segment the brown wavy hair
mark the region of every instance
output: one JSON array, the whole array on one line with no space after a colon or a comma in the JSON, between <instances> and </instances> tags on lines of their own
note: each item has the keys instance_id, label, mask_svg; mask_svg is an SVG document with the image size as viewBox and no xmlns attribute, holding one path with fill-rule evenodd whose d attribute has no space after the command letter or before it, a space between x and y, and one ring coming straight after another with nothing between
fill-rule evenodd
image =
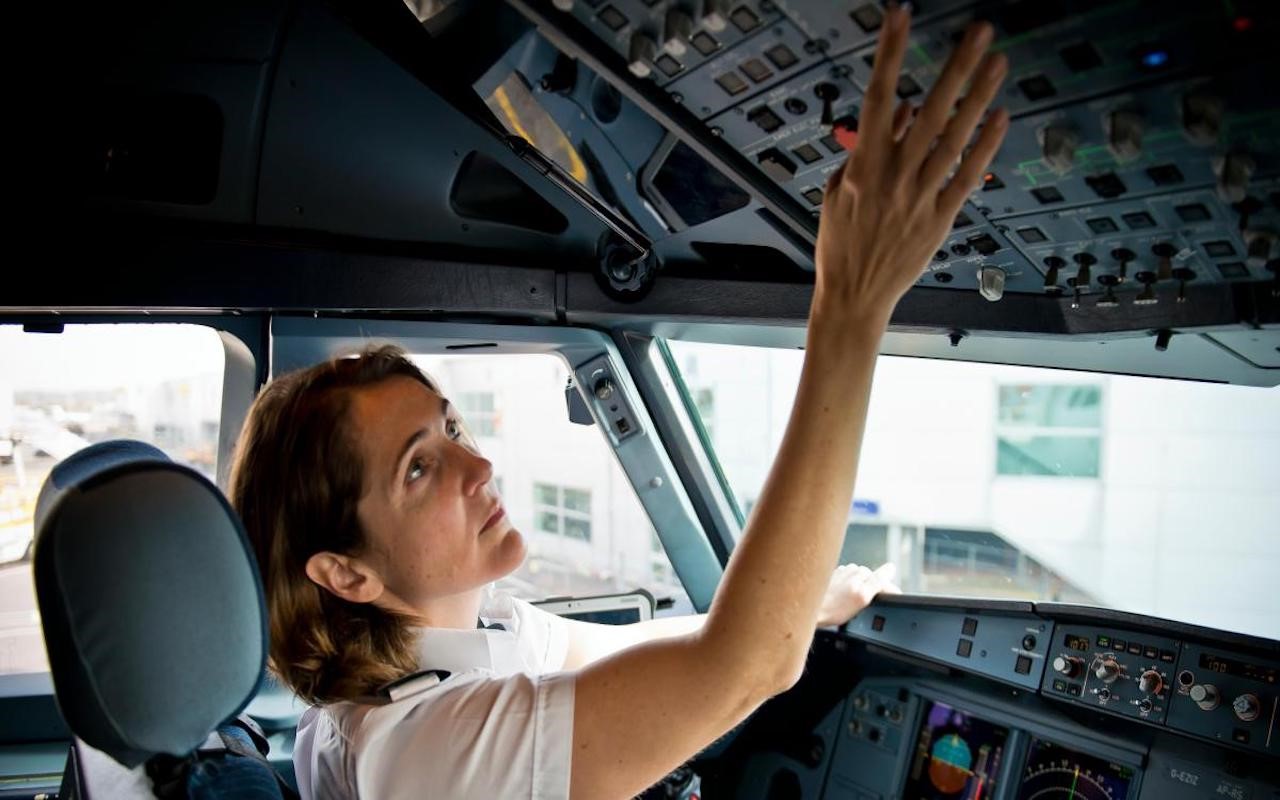
<instances>
[{"instance_id":1,"label":"brown wavy hair","mask_svg":"<svg viewBox=\"0 0 1280 800\"><path fill-rule=\"evenodd\" d=\"M414 627L407 618L366 603L351 603L318 586L307 577L304 567L311 556L324 551L358 556L368 541L356 514L363 489L364 467L349 424L348 413L353 392L396 376L407 376L438 392L437 386L397 346L373 344L353 356L337 358L277 377L263 388L250 409L235 451L230 479L230 502L242 519L253 546L264 582L270 629L270 667L286 685L307 702L321 703L355 699L416 670Z\"/></svg>"}]
</instances>

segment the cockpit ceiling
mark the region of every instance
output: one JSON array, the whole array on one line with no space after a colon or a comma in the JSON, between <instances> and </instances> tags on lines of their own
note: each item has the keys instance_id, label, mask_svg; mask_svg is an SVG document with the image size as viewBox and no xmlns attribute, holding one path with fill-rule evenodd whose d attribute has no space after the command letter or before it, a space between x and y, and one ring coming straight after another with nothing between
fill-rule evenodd
<instances>
[{"instance_id":1,"label":"cockpit ceiling","mask_svg":"<svg viewBox=\"0 0 1280 800\"><path fill-rule=\"evenodd\" d=\"M882 5L810 1L456 0L408 6L401 2L170 9L145 20L97 11L83 17L83 63L69 59L84 94L64 128L78 189L59 199L57 215L27 209L72 262L100 265L70 284L51 272L5 293L8 313L79 309L212 309L451 314L611 326L676 323L802 326L812 279L812 247L826 177L856 144L856 127ZM1219 381L1223 358L1251 375L1247 382L1275 385L1280 365L1280 89L1260 76L1276 72L1277 15L1269 3L1165 4L1073 0L974 3L949 0L919 7L899 96L918 103L937 76L952 40L973 18L991 19L1012 67L1003 99L1014 120L1001 153L893 320L900 336L933 337L959 359L984 338L1045 337L1070 343L1144 340L1154 359L1192 358L1178 374ZM1032 347L1004 358L1038 364ZM1207 346L1192 355L1178 345L1195 337ZM77 237L57 236L76 218Z\"/></svg>"}]
</instances>

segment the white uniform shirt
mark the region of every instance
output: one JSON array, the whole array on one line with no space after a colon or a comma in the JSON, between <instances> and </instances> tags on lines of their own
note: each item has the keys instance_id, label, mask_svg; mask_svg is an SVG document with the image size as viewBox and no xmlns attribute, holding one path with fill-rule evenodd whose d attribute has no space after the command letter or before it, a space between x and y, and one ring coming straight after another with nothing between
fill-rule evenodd
<instances>
[{"instance_id":1,"label":"white uniform shirt","mask_svg":"<svg viewBox=\"0 0 1280 800\"><path fill-rule=\"evenodd\" d=\"M421 668L445 670L452 674L436 686L431 679L419 679L403 686L385 706L343 702L309 708L300 719L293 757L299 789L304 800L435 798L567 798L569 787L574 694L573 673L561 673L567 652L568 630L564 620L504 594L494 594L480 611L485 624L501 623L507 630L424 628L418 645Z\"/></svg>"}]
</instances>

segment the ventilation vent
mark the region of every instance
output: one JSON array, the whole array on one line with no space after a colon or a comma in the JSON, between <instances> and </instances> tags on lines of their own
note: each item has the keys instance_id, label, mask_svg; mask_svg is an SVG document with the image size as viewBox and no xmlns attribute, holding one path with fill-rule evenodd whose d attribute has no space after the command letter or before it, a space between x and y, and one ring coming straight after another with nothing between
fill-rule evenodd
<instances>
[{"instance_id":1,"label":"ventilation vent","mask_svg":"<svg viewBox=\"0 0 1280 800\"><path fill-rule=\"evenodd\" d=\"M559 234L567 228L568 222L565 216L505 167L492 158L475 150L465 157L450 192L450 202L453 209L459 216L551 234Z\"/></svg>"}]
</instances>

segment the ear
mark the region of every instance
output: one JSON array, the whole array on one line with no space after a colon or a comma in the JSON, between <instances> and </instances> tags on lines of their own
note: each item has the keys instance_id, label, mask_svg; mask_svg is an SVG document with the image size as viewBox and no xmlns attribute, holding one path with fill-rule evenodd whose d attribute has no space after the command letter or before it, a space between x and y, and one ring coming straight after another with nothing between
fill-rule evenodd
<instances>
[{"instance_id":1,"label":"ear","mask_svg":"<svg viewBox=\"0 0 1280 800\"><path fill-rule=\"evenodd\" d=\"M384 586L379 575L358 559L350 556L324 551L310 557L305 566L306 574L311 581L339 598L355 603L371 603L383 594Z\"/></svg>"}]
</instances>

